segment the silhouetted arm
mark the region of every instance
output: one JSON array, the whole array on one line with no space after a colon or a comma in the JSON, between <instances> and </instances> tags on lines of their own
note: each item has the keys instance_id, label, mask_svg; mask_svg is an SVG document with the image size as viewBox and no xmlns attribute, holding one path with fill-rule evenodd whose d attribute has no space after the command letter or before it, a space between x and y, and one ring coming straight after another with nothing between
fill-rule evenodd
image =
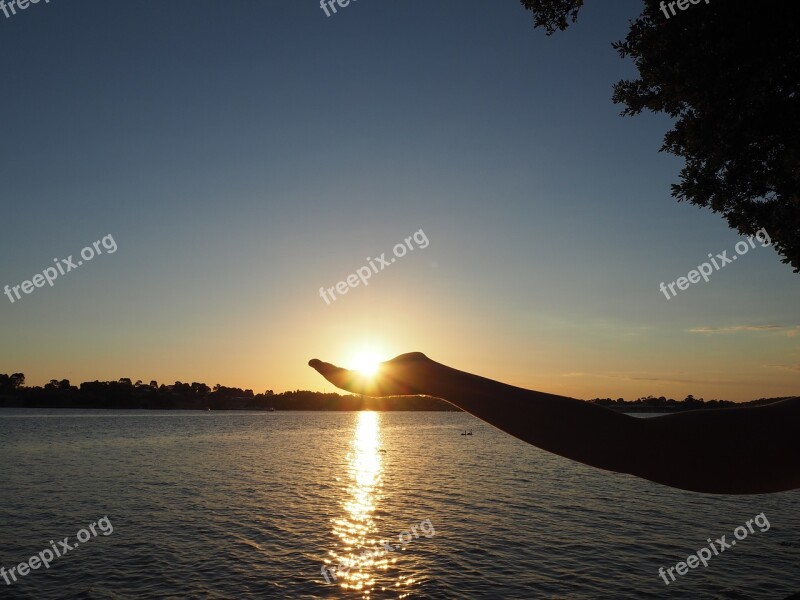
<instances>
[{"instance_id":1,"label":"silhouetted arm","mask_svg":"<svg viewBox=\"0 0 800 600\"><path fill-rule=\"evenodd\" d=\"M432 361L420 353L411 353L383 363L378 375L371 378L318 361L308 363L335 385L352 392L375 396L422 394L439 397L510 434L537 447L597 468L633 475L674 487L698 492L736 494L778 492L800 487L800 444L797 433L800 422L800 402L798 398L764 406L692 411L646 419L635 418L588 402L512 386L454 369Z\"/></svg>"}]
</instances>

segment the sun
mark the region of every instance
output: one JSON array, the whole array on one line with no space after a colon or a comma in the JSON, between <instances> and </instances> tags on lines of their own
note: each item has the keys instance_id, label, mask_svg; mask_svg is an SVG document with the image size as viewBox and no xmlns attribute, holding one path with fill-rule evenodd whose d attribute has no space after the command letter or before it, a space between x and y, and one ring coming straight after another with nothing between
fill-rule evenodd
<instances>
[{"instance_id":1,"label":"sun","mask_svg":"<svg viewBox=\"0 0 800 600\"><path fill-rule=\"evenodd\" d=\"M341 363L344 366L356 372L360 375L364 377L372 378L379 372L380 364L391 356L387 347L384 343L376 340L367 340L363 339L348 347Z\"/></svg>"},{"instance_id":2,"label":"sun","mask_svg":"<svg viewBox=\"0 0 800 600\"><path fill-rule=\"evenodd\" d=\"M370 351L363 351L355 355L352 361L352 369L357 371L366 376L374 376L377 372L382 361L381 357L377 353Z\"/></svg>"}]
</instances>

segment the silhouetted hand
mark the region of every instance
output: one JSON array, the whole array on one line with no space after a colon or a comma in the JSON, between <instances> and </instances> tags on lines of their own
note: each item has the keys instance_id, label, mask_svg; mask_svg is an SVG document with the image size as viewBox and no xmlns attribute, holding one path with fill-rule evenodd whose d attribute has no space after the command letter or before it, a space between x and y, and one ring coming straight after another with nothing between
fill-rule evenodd
<instances>
[{"instance_id":1,"label":"silhouetted hand","mask_svg":"<svg viewBox=\"0 0 800 600\"><path fill-rule=\"evenodd\" d=\"M370 376L314 359L308 363L335 386L353 393L372 396L409 395L423 394L439 398L530 444L563 457L605 470L632 475L681 489L704 493L737 494L760 494L800 489L800 445L797 441L797 425L800 421L800 397L764 405L710 410L690 410L649 419L639 419L589 402L509 385L442 365L415 351L380 364L377 373Z\"/></svg>"},{"instance_id":2,"label":"silhouetted hand","mask_svg":"<svg viewBox=\"0 0 800 600\"><path fill-rule=\"evenodd\" d=\"M399 395L410 395L425 394L430 387L430 382L437 364L421 353L415 352L400 355L380 364L377 372L373 375L366 375L356 371L346 369L314 359L307 363L335 386L353 393L377 397Z\"/></svg>"}]
</instances>

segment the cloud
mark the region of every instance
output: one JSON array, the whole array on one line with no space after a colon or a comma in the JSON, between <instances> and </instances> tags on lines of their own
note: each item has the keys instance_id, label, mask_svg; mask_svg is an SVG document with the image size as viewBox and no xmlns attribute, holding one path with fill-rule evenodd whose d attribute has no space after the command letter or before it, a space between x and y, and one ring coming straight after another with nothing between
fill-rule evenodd
<instances>
[{"instance_id":1,"label":"cloud","mask_svg":"<svg viewBox=\"0 0 800 600\"><path fill-rule=\"evenodd\" d=\"M701 376L695 379L678 378L674 377L669 373L625 372L597 373L575 372L559 374L563 377L578 378L582 377L586 378L601 379L619 379L629 381L635 381L654 382L670 384L682 384L730 383L730 380L718 379L711 379Z\"/></svg>"},{"instance_id":2,"label":"cloud","mask_svg":"<svg viewBox=\"0 0 800 600\"><path fill-rule=\"evenodd\" d=\"M721 327L701 327L690 329L687 332L695 333L714 334L747 331L758 331L781 330L786 328L781 325L735 325L737 326ZM800 328L796 327L792 331Z\"/></svg>"},{"instance_id":3,"label":"cloud","mask_svg":"<svg viewBox=\"0 0 800 600\"><path fill-rule=\"evenodd\" d=\"M766 367L773 368L777 368L787 370L800 372L800 364L793 365L783 364L773 364L769 365L765 365Z\"/></svg>"},{"instance_id":4,"label":"cloud","mask_svg":"<svg viewBox=\"0 0 800 600\"><path fill-rule=\"evenodd\" d=\"M581 378L600 381L609 379L617 381L627 381L644 384L675 385L685 386L690 385L701 389L707 385L720 386L731 385L763 388L766 384L763 373L758 372L746 373L739 373L733 376L720 371L705 370L696 372L678 371L608 371L600 373L590 373L578 371L558 374L562 377ZM800 365L761 365L765 367L774 367L800 371Z\"/></svg>"}]
</instances>

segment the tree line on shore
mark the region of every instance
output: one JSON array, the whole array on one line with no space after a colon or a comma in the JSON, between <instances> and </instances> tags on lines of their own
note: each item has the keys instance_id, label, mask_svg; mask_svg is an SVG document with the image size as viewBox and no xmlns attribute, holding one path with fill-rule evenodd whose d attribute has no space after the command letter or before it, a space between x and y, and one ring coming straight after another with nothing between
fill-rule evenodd
<instances>
[{"instance_id":1,"label":"tree line on shore","mask_svg":"<svg viewBox=\"0 0 800 600\"><path fill-rule=\"evenodd\" d=\"M123 378L116 381L102 381L85 382L76 387L67 380L52 380L43 386L25 387L25 376L21 373L0 374L0 407L54 408L206 410L322 410L348 411L357 410L456 411L460 410L442 400L425 396L412 396L376 398L299 390L276 393L271 390L255 394L253 390L194 382L190 383L177 382L168 385ZM744 403L737 403L726 400L706 400L690 395L679 401L672 398L648 396L629 401L619 398L596 398L589 401L606 407L627 412L666 412L763 404L776 401L783 398L764 398Z\"/></svg>"},{"instance_id":2,"label":"tree line on shore","mask_svg":"<svg viewBox=\"0 0 800 600\"><path fill-rule=\"evenodd\" d=\"M761 405L779 401L791 397L763 398L746 402L735 402L727 400L720 400L714 399L706 401L702 398L697 399L691 393L683 400L676 400L672 398L648 396L639 398L633 401L626 401L622 398L613 399L609 398L596 398L589 401L605 407L626 412L668 412L688 410L728 408L735 407Z\"/></svg>"},{"instance_id":3,"label":"tree line on shore","mask_svg":"<svg viewBox=\"0 0 800 600\"><path fill-rule=\"evenodd\" d=\"M271 390L255 394L253 390L219 385L210 386L200 382L184 383L179 381L166 385L152 381L148 383L122 378L117 381L95 381L72 385L69 380L52 380L43 386L26 387L24 373L0 374L0 407L51 408L204 410L322 410L349 411L366 409L379 410L414 410L455 411L459 410L439 399L421 396L411 397L367 398L356 395L346 395L299 390L276 393Z\"/></svg>"}]
</instances>

